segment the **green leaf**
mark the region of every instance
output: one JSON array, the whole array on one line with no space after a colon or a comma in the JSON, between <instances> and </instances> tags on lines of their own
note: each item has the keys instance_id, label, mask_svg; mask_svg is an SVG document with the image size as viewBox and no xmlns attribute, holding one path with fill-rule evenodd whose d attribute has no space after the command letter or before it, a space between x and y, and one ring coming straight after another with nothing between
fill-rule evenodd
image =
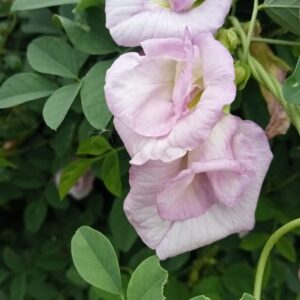
<instances>
[{"instance_id":1,"label":"green leaf","mask_svg":"<svg viewBox=\"0 0 300 300\"><path fill-rule=\"evenodd\" d=\"M168 273L160 266L158 258L156 256L152 256L144 261L140 264L132 275L128 286L127 295L127 300L164 300L165 298L163 294L164 286L167 283Z\"/></svg>"},{"instance_id":2,"label":"green leaf","mask_svg":"<svg viewBox=\"0 0 300 300\"><path fill-rule=\"evenodd\" d=\"M92 136L86 140L82 141L79 146L77 153L77 155L87 155L100 156L109 151L113 149L112 148L108 141L103 137L101 136Z\"/></svg>"},{"instance_id":3,"label":"green leaf","mask_svg":"<svg viewBox=\"0 0 300 300\"><path fill-rule=\"evenodd\" d=\"M11 283L10 290L10 300L21 300L25 299L26 291L26 276L23 272L22 274L19 274L14 277Z\"/></svg>"},{"instance_id":4,"label":"green leaf","mask_svg":"<svg viewBox=\"0 0 300 300\"><path fill-rule=\"evenodd\" d=\"M103 10L94 7L85 11L86 15L86 22L82 23L78 20L79 21L72 21L62 16L56 15L53 19L59 22L66 32L70 40L76 48L85 53L96 55L102 55L112 53L117 51L117 46L113 43L107 30L105 27L105 15Z\"/></svg>"},{"instance_id":5,"label":"green leaf","mask_svg":"<svg viewBox=\"0 0 300 300\"><path fill-rule=\"evenodd\" d=\"M297 262L296 261L297 256L295 248L292 241L289 239L285 237L283 237L277 242L276 247L277 251L284 257L288 260L293 263Z\"/></svg>"},{"instance_id":6,"label":"green leaf","mask_svg":"<svg viewBox=\"0 0 300 300\"><path fill-rule=\"evenodd\" d=\"M36 9L45 7L56 6L67 4L79 3L77 2L80 0L15 0L11 9L14 13L14 11L27 10Z\"/></svg>"},{"instance_id":7,"label":"green leaf","mask_svg":"<svg viewBox=\"0 0 300 300\"><path fill-rule=\"evenodd\" d=\"M113 151L106 156L105 157L102 166L101 173L101 177L103 181L106 188L114 195L118 197L120 197L122 193L122 184L120 176L120 172L119 161L118 155L116 151Z\"/></svg>"},{"instance_id":8,"label":"green leaf","mask_svg":"<svg viewBox=\"0 0 300 300\"><path fill-rule=\"evenodd\" d=\"M209 300L211 299L207 297L202 295L203 296L197 296L193 298L189 299L192 300Z\"/></svg>"},{"instance_id":9,"label":"green leaf","mask_svg":"<svg viewBox=\"0 0 300 300\"><path fill-rule=\"evenodd\" d=\"M111 294L120 295L122 294L122 288L120 271L116 255L112 246L108 239L101 233L87 226L84 226L79 228L74 236L73 236L71 244L72 257L76 268L78 272L82 277L85 280L92 285Z\"/></svg>"},{"instance_id":10,"label":"green leaf","mask_svg":"<svg viewBox=\"0 0 300 300\"><path fill-rule=\"evenodd\" d=\"M212 275L208 275L198 281L197 284L194 285L193 290L193 295L206 295L206 296L211 298L214 300L221 300L224 293L223 289L223 285L219 276Z\"/></svg>"},{"instance_id":11,"label":"green leaf","mask_svg":"<svg viewBox=\"0 0 300 300\"><path fill-rule=\"evenodd\" d=\"M43 115L45 122L51 129L56 130L61 124L65 118L67 113L79 92L81 86L81 82L79 83L71 84L63 87L54 92L51 96L47 101L44 107L43 111Z\"/></svg>"},{"instance_id":12,"label":"green leaf","mask_svg":"<svg viewBox=\"0 0 300 300\"><path fill-rule=\"evenodd\" d=\"M99 63L92 67L83 80L83 85L81 91L81 99L82 103L83 111L87 119L91 125L97 129L105 129L112 117L110 112L107 107L104 94L104 90L105 78L107 69L112 65L112 61L104 61Z\"/></svg>"},{"instance_id":13,"label":"green leaf","mask_svg":"<svg viewBox=\"0 0 300 300\"><path fill-rule=\"evenodd\" d=\"M29 46L27 52L27 57L30 64L37 72L61 76L62 77L76 79L78 71L77 64L73 50L68 44L61 39L53 37L45 37L36 38Z\"/></svg>"},{"instance_id":14,"label":"green leaf","mask_svg":"<svg viewBox=\"0 0 300 300\"><path fill-rule=\"evenodd\" d=\"M95 6L100 6L105 4L105 0L79 0L79 2L76 7L77 12L78 11L82 11L90 7Z\"/></svg>"},{"instance_id":15,"label":"green leaf","mask_svg":"<svg viewBox=\"0 0 300 300\"><path fill-rule=\"evenodd\" d=\"M43 77L39 75L32 73L22 73L13 76L6 80L3 84L0 89L0 109L11 107L30 101L42 98L51 95L56 88L55 85Z\"/></svg>"},{"instance_id":16,"label":"green leaf","mask_svg":"<svg viewBox=\"0 0 300 300\"><path fill-rule=\"evenodd\" d=\"M28 204L25 210L24 216L26 228L29 232L34 233L36 233L40 228L46 217L47 213L47 206L44 201L40 200L39 201L35 201Z\"/></svg>"},{"instance_id":17,"label":"green leaf","mask_svg":"<svg viewBox=\"0 0 300 300\"><path fill-rule=\"evenodd\" d=\"M3 260L7 267L13 271L18 272L22 271L25 269L25 265L22 259L15 251L8 247L5 247L3 251Z\"/></svg>"},{"instance_id":18,"label":"green leaf","mask_svg":"<svg viewBox=\"0 0 300 300\"><path fill-rule=\"evenodd\" d=\"M22 31L26 33L33 34L39 33L44 34L57 34L58 32L57 27L56 29L53 25L52 18L52 13L50 9L44 8L42 9L29 11L27 12L23 12L26 22L23 21L21 27Z\"/></svg>"},{"instance_id":19,"label":"green leaf","mask_svg":"<svg viewBox=\"0 0 300 300\"><path fill-rule=\"evenodd\" d=\"M238 263L232 265L228 267L222 279L225 286L228 290L237 296L241 295L242 292L250 292L252 289L253 282L254 278L254 276L252 268L248 265L244 263Z\"/></svg>"},{"instance_id":20,"label":"green leaf","mask_svg":"<svg viewBox=\"0 0 300 300\"><path fill-rule=\"evenodd\" d=\"M2 268L0 268L0 285L5 281L10 274L6 269Z\"/></svg>"},{"instance_id":21,"label":"green leaf","mask_svg":"<svg viewBox=\"0 0 300 300\"><path fill-rule=\"evenodd\" d=\"M261 248L265 244L269 237L269 235L264 233L255 233L251 234L242 239L240 246L240 248L247 251L252 251Z\"/></svg>"},{"instance_id":22,"label":"green leaf","mask_svg":"<svg viewBox=\"0 0 300 300\"><path fill-rule=\"evenodd\" d=\"M299 58L297 64L293 73L285 82L283 87L283 91L285 99L287 102L300 105L300 56Z\"/></svg>"},{"instance_id":23,"label":"green leaf","mask_svg":"<svg viewBox=\"0 0 300 300\"><path fill-rule=\"evenodd\" d=\"M126 252L130 250L137 238L137 234L132 226L128 221L125 215L123 208L123 201L120 199L116 199L112 208L109 219L109 223L113 238L114 244L119 250Z\"/></svg>"},{"instance_id":24,"label":"green leaf","mask_svg":"<svg viewBox=\"0 0 300 300\"><path fill-rule=\"evenodd\" d=\"M290 119L292 123L296 128L299 134L300 134L300 105L298 105L286 102L287 101L282 101L281 104L282 104Z\"/></svg>"},{"instance_id":25,"label":"green leaf","mask_svg":"<svg viewBox=\"0 0 300 300\"><path fill-rule=\"evenodd\" d=\"M85 173L89 170L91 166L95 161L95 159L77 159L70 163L63 171L61 175L59 186L59 194L61 199L63 199L67 194L70 190Z\"/></svg>"},{"instance_id":26,"label":"green leaf","mask_svg":"<svg viewBox=\"0 0 300 300\"><path fill-rule=\"evenodd\" d=\"M4 151L1 151L1 148L0 151L0 168L7 168L5 167L15 168L15 165L11 162L8 160L7 159L4 154Z\"/></svg>"},{"instance_id":27,"label":"green leaf","mask_svg":"<svg viewBox=\"0 0 300 300\"><path fill-rule=\"evenodd\" d=\"M263 5L264 8L296 8L300 8L300 0L265 0L264 4Z\"/></svg>"},{"instance_id":28,"label":"green leaf","mask_svg":"<svg viewBox=\"0 0 300 300\"><path fill-rule=\"evenodd\" d=\"M252 295L245 293L240 300L255 300L255 299Z\"/></svg>"},{"instance_id":29,"label":"green leaf","mask_svg":"<svg viewBox=\"0 0 300 300\"><path fill-rule=\"evenodd\" d=\"M299 15L300 17L300 0L266 0L261 7L265 9L268 15L277 23L284 28L300 36Z\"/></svg>"}]
</instances>

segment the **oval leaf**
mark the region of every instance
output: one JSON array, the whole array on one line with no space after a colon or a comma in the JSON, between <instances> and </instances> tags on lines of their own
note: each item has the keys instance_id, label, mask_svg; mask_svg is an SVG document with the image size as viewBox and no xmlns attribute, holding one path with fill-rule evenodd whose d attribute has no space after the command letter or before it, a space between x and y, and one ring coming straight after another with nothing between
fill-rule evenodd
<instances>
[{"instance_id":1,"label":"oval leaf","mask_svg":"<svg viewBox=\"0 0 300 300\"><path fill-rule=\"evenodd\" d=\"M21 300L25 299L26 293L26 277L25 273L21 273L21 274L16 275L11 282L10 291L10 299L13 300Z\"/></svg>"},{"instance_id":2,"label":"oval leaf","mask_svg":"<svg viewBox=\"0 0 300 300\"><path fill-rule=\"evenodd\" d=\"M47 206L45 202L40 200L38 201L32 202L27 205L24 216L26 228L29 232L34 233L38 231L45 219L47 214Z\"/></svg>"},{"instance_id":3,"label":"oval leaf","mask_svg":"<svg viewBox=\"0 0 300 300\"><path fill-rule=\"evenodd\" d=\"M106 104L103 87L105 83L105 78L107 69L112 65L112 61L103 61L105 62L100 62L91 68L92 69L88 72L83 81L83 85L81 91L81 99L82 103L83 111L87 119L91 125L97 129L105 129L110 121L112 116Z\"/></svg>"},{"instance_id":4,"label":"oval leaf","mask_svg":"<svg viewBox=\"0 0 300 300\"><path fill-rule=\"evenodd\" d=\"M107 155L104 159L102 166L101 173L101 177L103 181L106 188L114 195L118 197L120 197L122 193L122 184L120 176L120 172L119 159L118 155L116 151L113 151Z\"/></svg>"},{"instance_id":5,"label":"oval leaf","mask_svg":"<svg viewBox=\"0 0 300 300\"><path fill-rule=\"evenodd\" d=\"M67 43L60 39L52 37L42 37L34 40L29 46L27 52L27 57L30 64L36 71L43 73L49 74L56 75L67 78L76 78L78 70L73 50Z\"/></svg>"},{"instance_id":6,"label":"oval leaf","mask_svg":"<svg viewBox=\"0 0 300 300\"><path fill-rule=\"evenodd\" d=\"M6 108L21 104L30 101L42 98L51 95L56 89L55 85L43 77L39 75L32 73L22 73L13 76L6 80L3 84L0 89L0 109Z\"/></svg>"},{"instance_id":7,"label":"oval leaf","mask_svg":"<svg viewBox=\"0 0 300 300\"><path fill-rule=\"evenodd\" d=\"M140 264L132 275L128 286L127 295L128 300L162 300L166 299L163 294L164 286L166 284L168 276L168 272L161 267L158 259L156 256L152 256L144 261Z\"/></svg>"},{"instance_id":8,"label":"oval leaf","mask_svg":"<svg viewBox=\"0 0 300 300\"><path fill-rule=\"evenodd\" d=\"M51 97L47 101L43 110L43 116L46 123L51 129L56 130L60 126L64 119L72 104L76 97L79 92L82 83L75 83L77 84L72 84L63 87L54 92Z\"/></svg>"},{"instance_id":9,"label":"oval leaf","mask_svg":"<svg viewBox=\"0 0 300 300\"><path fill-rule=\"evenodd\" d=\"M117 46L113 42L105 26L105 18L104 11L95 7L91 9L86 11L86 22L82 23L78 21L72 21L64 17L59 15L55 16L55 20L63 27L67 34L70 40L75 47L82 52L94 55L100 55L112 53L117 51Z\"/></svg>"},{"instance_id":10,"label":"oval leaf","mask_svg":"<svg viewBox=\"0 0 300 300\"><path fill-rule=\"evenodd\" d=\"M118 263L116 255L112 246L108 239L101 233L87 226L80 227L72 239L71 245L72 257L76 268L79 274L90 284L100 289L112 294L120 294L121 296L122 290L121 277Z\"/></svg>"},{"instance_id":11,"label":"oval leaf","mask_svg":"<svg viewBox=\"0 0 300 300\"><path fill-rule=\"evenodd\" d=\"M15 0L11 9L13 11L28 10L41 8L45 7L56 6L60 5L69 4L78 3L79 0Z\"/></svg>"},{"instance_id":12,"label":"oval leaf","mask_svg":"<svg viewBox=\"0 0 300 300\"><path fill-rule=\"evenodd\" d=\"M113 149L112 148L108 141L103 137L101 136L93 136L85 140L80 143L78 151L77 150L77 155L85 155L100 156L109 151Z\"/></svg>"}]
</instances>

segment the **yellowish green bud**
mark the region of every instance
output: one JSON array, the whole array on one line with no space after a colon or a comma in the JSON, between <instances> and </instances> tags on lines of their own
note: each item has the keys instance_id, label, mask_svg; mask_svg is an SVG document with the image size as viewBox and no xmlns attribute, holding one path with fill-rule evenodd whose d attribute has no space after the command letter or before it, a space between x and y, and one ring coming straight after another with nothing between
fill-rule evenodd
<instances>
[{"instance_id":1,"label":"yellowish green bud","mask_svg":"<svg viewBox=\"0 0 300 300\"><path fill-rule=\"evenodd\" d=\"M240 61L236 61L238 62L235 62L235 82L238 89L239 90L243 90L246 85L250 77L251 73L250 69L248 65Z\"/></svg>"},{"instance_id":2,"label":"yellowish green bud","mask_svg":"<svg viewBox=\"0 0 300 300\"><path fill-rule=\"evenodd\" d=\"M217 32L216 37L230 52L232 52L236 49L240 42L237 34L234 28L226 29L222 28Z\"/></svg>"}]
</instances>

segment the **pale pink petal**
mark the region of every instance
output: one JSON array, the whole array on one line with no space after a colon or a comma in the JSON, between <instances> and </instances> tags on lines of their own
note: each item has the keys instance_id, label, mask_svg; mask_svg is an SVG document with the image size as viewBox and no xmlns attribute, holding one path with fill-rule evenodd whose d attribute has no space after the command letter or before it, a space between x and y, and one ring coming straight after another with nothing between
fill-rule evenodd
<instances>
[{"instance_id":1,"label":"pale pink petal","mask_svg":"<svg viewBox=\"0 0 300 300\"><path fill-rule=\"evenodd\" d=\"M204 162L200 163L186 161L179 159L171 163L155 162L150 162L142 166L136 166L132 167L130 182L131 190L129 195L125 202L125 213L145 243L156 251L158 256L163 259L206 245L234 233L251 230L254 224L254 214L261 186L272 158L267 139L262 130L252 122L243 121L230 115L222 119L222 127L228 126L231 133L233 127L231 123L238 123L238 129L237 136L244 135L255 144L254 153L248 154L245 149L241 148L240 158L246 166L253 169L252 179L247 186L244 186L244 191L240 196L240 200L230 207L224 204L220 195L214 199L209 191L202 188L200 194L196 193L190 198L188 194L183 194L184 187L188 187L190 183L198 179L191 177L191 171L179 171L186 166L194 172L206 172L207 176L218 169L222 170L228 169L239 172L239 157L236 163L221 156L219 162L206 160L208 156L204 156ZM232 140L232 152L236 154L241 146L242 139ZM204 210L199 210L199 204L195 201L203 201L203 192L210 203ZM192 208L198 211L198 215L192 215ZM183 202L187 199L191 206ZM185 210L180 215L179 208ZM198 156L191 156L192 161ZM160 207L162 202L166 207ZM182 194L182 199L177 196ZM212 186L214 192L216 187ZM214 181L213 185L218 184ZM218 137L217 133L214 138ZM202 143L199 148L203 147ZM206 204L205 200L202 205Z\"/></svg>"},{"instance_id":2,"label":"pale pink petal","mask_svg":"<svg viewBox=\"0 0 300 300\"><path fill-rule=\"evenodd\" d=\"M146 56L148 56L154 58L167 58L178 61L183 61L187 59L187 54L185 49L184 46L185 41L177 38L167 38L165 39L153 39L147 40L142 42L141 45Z\"/></svg>"},{"instance_id":3,"label":"pale pink petal","mask_svg":"<svg viewBox=\"0 0 300 300\"><path fill-rule=\"evenodd\" d=\"M207 210L216 200L216 198L210 183L205 174L195 174L190 170L185 170L169 182L167 187L166 187L157 195L157 206L159 215L163 219L173 221L183 220L199 216Z\"/></svg>"},{"instance_id":4,"label":"pale pink petal","mask_svg":"<svg viewBox=\"0 0 300 300\"><path fill-rule=\"evenodd\" d=\"M224 106L231 103L235 99L236 90L234 79L233 59L225 48L213 38L212 34L206 33L196 38L196 45L192 46L187 33L185 40L180 42L184 55L180 56L180 60L185 56L186 61L175 63L176 71L172 70L168 72L161 68L166 66L167 62L175 62L174 60L169 60L167 56L160 57L161 64L152 63L159 60L158 51L150 40L146 42L147 53L153 55L145 61L144 57L137 58L135 54L128 54L130 69L126 70L126 59L122 55L108 72L105 89L108 106L117 120L116 128L132 158L132 163L140 165L149 160L160 160L168 162L178 158L194 148L207 138L215 124L223 115L222 111ZM191 109L187 107L194 87L204 89L199 95L199 102ZM173 114L171 113L170 102L167 98L172 99L173 107ZM140 67L135 67L134 60L138 61ZM203 82L203 87L199 86L198 80ZM172 80L172 88L168 86ZM146 73L153 71L154 75ZM170 42L174 45L174 38ZM118 72L118 65L122 71ZM170 63L170 69L174 65ZM158 86L160 80L162 85Z\"/></svg>"},{"instance_id":5,"label":"pale pink petal","mask_svg":"<svg viewBox=\"0 0 300 300\"><path fill-rule=\"evenodd\" d=\"M91 192L93 188L93 184L95 180L95 176L90 172L87 172L86 174L81 177L78 181L72 188L69 192L69 194L73 196L76 200L80 200L88 196Z\"/></svg>"},{"instance_id":6,"label":"pale pink petal","mask_svg":"<svg viewBox=\"0 0 300 300\"><path fill-rule=\"evenodd\" d=\"M229 11L231 4L231 0L205 0L202 4L197 7L191 7L193 0L171 0L171 8L167 4L158 5L159 1L147 0L106 0L106 25L115 41L120 45L132 47L140 45L141 42L153 38L168 38L172 37L183 38L185 34L185 28L188 27L193 36L201 32L214 32L223 25L225 18Z\"/></svg>"},{"instance_id":7,"label":"pale pink petal","mask_svg":"<svg viewBox=\"0 0 300 300\"><path fill-rule=\"evenodd\" d=\"M170 60L162 60L152 59L144 60L142 65L138 63L141 57L134 53L129 53L120 57L107 72L105 90L108 107L113 113L115 117L125 122L127 126L139 133L145 135L158 136L166 134L171 130L175 123L177 118L174 114L173 104L171 103L174 80L174 76L176 65L174 61Z\"/></svg>"},{"instance_id":8,"label":"pale pink petal","mask_svg":"<svg viewBox=\"0 0 300 300\"><path fill-rule=\"evenodd\" d=\"M173 10L177 12L189 9L191 8L195 1L196 0L169 0L170 3Z\"/></svg>"},{"instance_id":9,"label":"pale pink petal","mask_svg":"<svg viewBox=\"0 0 300 300\"><path fill-rule=\"evenodd\" d=\"M95 180L95 176L89 171L84 175L82 176L70 190L68 193L69 194L76 200L80 200L88 196L91 192L93 188L93 184ZM59 186L61 175L61 171L60 171L55 174L54 180L57 187Z\"/></svg>"}]
</instances>

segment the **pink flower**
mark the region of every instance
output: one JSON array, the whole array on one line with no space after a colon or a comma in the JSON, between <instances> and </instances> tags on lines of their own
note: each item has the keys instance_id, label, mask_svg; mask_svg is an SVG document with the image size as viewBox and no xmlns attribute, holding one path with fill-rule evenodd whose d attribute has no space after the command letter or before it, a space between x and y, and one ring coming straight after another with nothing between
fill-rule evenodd
<instances>
[{"instance_id":1,"label":"pink flower","mask_svg":"<svg viewBox=\"0 0 300 300\"><path fill-rule=\"evenodd\" d=\"M208 244L234 233L251 230L254 226L256 205L261 187L272 157L266 136L262 129L250 121L245 121L233 116L226 116L221 119L212 131L208 139L194 150L187 153L184 157L169 163L164 163L160 161L151 161L142 166L132 166L130 173L130 180L131 190L125 201L124 207L127 217L143 240L150 248L155 249L161 260Z\"/></svg>"},{"instance_id":2,"label":"pink flower","mask_svg":"<svg viewBox=\"0 0 300 300\"><path fill-rule=\"evenodd\" d=\"M201 32L214 32L223 25L225 18L229 11L231 4L231 0L204 0L202 3L197 0L106 0L106 25L110 32L113 38L119 45L132 47L140 45L143 41L154 38L183 38L186 26L191 31L192 37Z\"/></svg>"},{"instance_id":3,"label":"pink flower","mask_svg":"<svg viewBox=\"0 0 300 300\"><path fill-rule=\"evenodd\" d=\"M93 184L95 179L94 175L89 171L77 181L77 182L72 188L69 192L70 195L77 200L80 200L88 196L91 192L93 188ZM61 174L61 172L58 172L55 176L55 182L57 186L59 185Z\"/></svg>"},{"instance_id":4,"label":"pink flower","mask_svg":"<svg viewBox=\"0 0 300 300\"><path fill-rule=\"evenodd\" d=\"M132 158L132 164L142 164L149 160L160 160L168 162L183 156L187 151L195 148L201 141L205 140L216 123L221 118L223 107L234 100L236 92L234 81L234 70L232 57L226 49L209 33L200 34L192 42L188 32L184 40L174 38L168 39L155 39L146 41L142 43L145 55L140 55L136 53L127 53L118 58L107 73L105 89L107 103L114 116L115 126L126 147Z\"/></svg>"}]
</instances>

